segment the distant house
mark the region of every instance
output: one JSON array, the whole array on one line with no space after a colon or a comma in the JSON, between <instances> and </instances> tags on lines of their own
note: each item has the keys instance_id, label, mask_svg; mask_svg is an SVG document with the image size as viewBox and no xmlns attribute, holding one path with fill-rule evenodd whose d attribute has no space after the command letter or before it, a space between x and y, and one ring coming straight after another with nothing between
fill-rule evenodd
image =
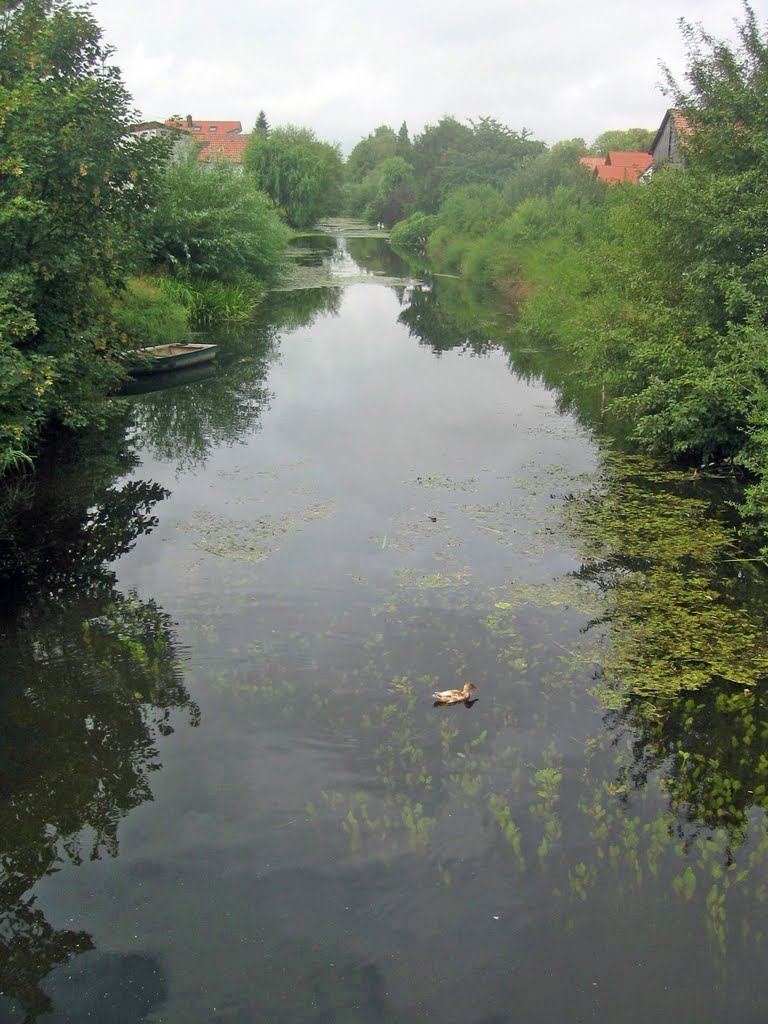
<instances>
[{"instance_id":1,"label":"distant house","mask_svg":"<svg viewBox=\"0 0 768 1024\"><path fill-rule=\"evenodd\" d=\"M653 158L650 153L637 151L610 151L606 157L598 157L584 156L580 158L580 163L590 169L595 176L609 184L629 183L637 184L642 176L651 166Z\"/></svg>"},{"instance_id":2,"label":"distant house","mask_svg":"<svg viewBox=\"0 0 768 1024\"><path fill-rule=\"evenodd\" d=\"M225 159L242 166L244 153L251 136L242 134L242 125L240 121L195 120L188 114L185 118L170 118L164 124L170 128L179 130L192 137L199 144L198 161L207 164L219 159Z\"/></svg>"},{"instance_id":3,"label":"distant house","mask_svg":"<svg viewBox=\"0 0 768 1024\"><path fill-rule=\"evenodd\" d=\"M132 125L129 130L131 135L142 138L146 138L164 134L173 136L173 143L171 159L177 161L183 160L193 142L186 131L182 131L176 126L168 122L146 121Z\"/></svg>"},{"instance_id":4,"label":"distant house","mask_svg":"<svg viewBox=\"0 0 768 1024\"><path fill-rule=\"evenodd\" d=\"M598 156L596 157L584 156L578 161L585 166L596 172L598 167L605 166L606 158Z\"/></svg>"},{"instance_id":5,"label":"distant house","mask_svg":"<svg viewBox=\"0 0 768 1024\"><path fill-rule=\"evenodd\" d=\"M690 134L692 129L689 121L680 111L668 108L651 146L651 153L653 161L652 171L665 167L684 167L684 139Z\"/></svg>"},{"instance_id":6,"label":"distant house","mask_svg":"<svg viewBox=\"0 0 768 1024\"><path fill-rule=\"evenodd\" d=\"M201 162L209 162L219 159L226 159L242 165L244 152L250 140L250 135L238 135L238 136L210 139L206 145L201 147L198 158Z\"/></svg>"},{"instance_id":7,"label":"distant house","mask_svg":"<svg viewBox=\"0 0 768 1024\"><path fill-rule=\"evenodd\" d=\"M146 121L130 126L130 134L142 137L148 137L155 136L168 131L168 124L157 121Z\"/></svg>"}]
</instances>

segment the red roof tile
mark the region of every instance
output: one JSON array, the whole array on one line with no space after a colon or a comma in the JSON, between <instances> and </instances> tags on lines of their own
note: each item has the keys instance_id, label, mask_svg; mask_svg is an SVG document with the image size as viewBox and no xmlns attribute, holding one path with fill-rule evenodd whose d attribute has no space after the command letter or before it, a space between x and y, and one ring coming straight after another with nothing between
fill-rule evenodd
<instances>
[{"instance_id":1,"label":"red roof tile","mask_svg":"<svg viewBox=\"0 0 768 1024\"><path fill-rule=\"evenodd\" d=\"M604 165L596 167L596 174L602 180L610 184L614 184L624 182L637 184L640 177L652 164L652 157L650 153L642 152L610 151Z\"/></svg>"},{"instance_id":2,"label":"red roof tile","mask_svg":"<svg viewBox=\"0 0 768 1024\"><path fill-rule=\"evenodd\" d=\"M183 118L167 119L165 123L170 126L180 128L198 136L204 137L237 134L242 133L242 125L240 121L193 120L191 117Z\"/></svg>"},{"instance_id":3,"label":"red roof tile","mask_svg":"<svg viewBox=\"0 0 768 1024\"><path fill-rule=\"evenodd\" d=\"M652 165L652 157L650 153L635 151L610 151L607 157L598 157L584 156L579 158L581 164L591 169L596 177L610 184L614 184L622 182L638 183L640 176Z\"/></svg>"},{"instance_id":4,"label":"red roof tile","mask_svg":"<svg viewBox=\"0 0 768 1024\"><path fill-rule=\"evenodd\" d=\"M688 118L679 111L673 108L670 112L675 127L679 134L690 134L693 129Z\"/></svg>"},{"instance_id":5,"label":"red roof tile","mask_svg":"<svg viewBox=\"0 0 768 1024\"><path fill-rule=\"evenodd\" d=\"M208 162L218 159L225 159L242 164L244 152L250 140L250 134L207 139L199 152L198 160Z\"/></svg>"},{"instance_id":6,"label":"red roof tile","mask_svg":"<svg viewBox=\"0 0 768 1024\"><path fill-rule=\"evenodd\" d=\"M605 157L595 156L583 156L579 158L579 162L583 165L593 170L605 165L606 159Z\"/></svg>"}]
</instances>

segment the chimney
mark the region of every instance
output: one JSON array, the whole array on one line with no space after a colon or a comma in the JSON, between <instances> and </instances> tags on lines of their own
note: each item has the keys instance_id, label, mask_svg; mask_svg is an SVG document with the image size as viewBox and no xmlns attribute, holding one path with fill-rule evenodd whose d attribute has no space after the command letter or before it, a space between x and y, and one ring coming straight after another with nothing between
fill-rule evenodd
<instances>
[{"instance_id":1,"label":"chimney","mask_svg":"<svg viewBox=\"0 0 768 1024\"><path fill-rule=\"evenodd\" d=\"M192 128L192 116L189 114L187 114L186 119L187 128L190 129Z\"/></svg>"}]
</instances>

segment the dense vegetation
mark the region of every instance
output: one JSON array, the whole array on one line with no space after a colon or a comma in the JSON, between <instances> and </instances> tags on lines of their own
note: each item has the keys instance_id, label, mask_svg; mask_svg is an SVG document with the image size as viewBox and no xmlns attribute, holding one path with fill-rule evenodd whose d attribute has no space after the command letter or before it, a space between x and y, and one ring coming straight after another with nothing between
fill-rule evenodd
<instances>
[{"instance_id":1,"label":"dense vegetation","mask_svg":"<svg viewBox=\"0 0 768 1024\"><path fill-rule=\"evenodd\" d=\"M273 282L281 269L289 233L276 214L268 197L249 176L241 174L231 162L222 159L202 167L194 149L186 157L170 164L162 177L156 202L148 217L146 264L154 274L160 273L162 290L182 303L196 323L221 322L245 319L252 311L266 283Z\"/></svg>"},{"instance_id":2,"label":"dense vegetation","mask_svg":"<svg viewBox=\"0 0 768 1024\"><path fill-rule=\"evenodd\" d=\"M122 348L176 339L187 331L190 321L244 314L281 264L287 235L270 203L249 178L235 176L230 167L205 168L194 161L174 163L171 138L140 138L128 130L135 119L129 96L90 11L67 0L24 0L4 7L0 19L0 377L0 473L28 462L43 429L54 422L72 429L103 422L114 408L106 399L125 374L117 354Z\"/></svg>"},{"instance_id":3,"label":"dense vegetation","mask_svg":"<svg viewBox=\"0 0 768 1024\"><path fill-rule=\"evenodd\" d=\"M762 184L768 172L765 126L768 122L768 47L752 10L746 5L735 46L711 38L703 29L682 23L690 59L684 84L666 75L671 104L685 115L692 129L685 141L686 168L659 171L643 186L606 187L579 165L578 156L586 151L582 140L561 143L525 161L505 179L460 187L449 193L434 214L427 205L392 231L393 243L422 245L435 265L503 289L522 302L522 326L527 331L565 346L573 353L577 373L603 387L614 408L633 425L635 437L646 451L709 462L731 461L749 469L757 480L749 494L749 510L765 518L768 464L768 301L766 241L768 209ZM597 150L631 141L608 132L595 143Z\"/></svg>"},{"instance_id":4,"label":"dense vegetation","mask_svg":"<svg viewBox=\"0 0 768 1024\"><path fill-rule=\"evenodd\" d=\"M390 126L382 125L354 147L346 164L346 201L351 214L390 226L416 210L433 214L455 189L471 184L499 186L523 166L531 157L544 151L544 144L533 140L524 128L519 134L490 116L464 124L447 115L435 125L428 125L411 142L405 122L397 134Z\"/></svg>"},{"instance_id":5,"label":"dense vegetation","mask_svg":"<svg viewBox=\"0 0 768 1024\"><path fill-rule=\"evenodd\" d=\"M28 0L0 17L0 204L0 470L19 460L28 451L40 425L53 417L74 428L102 415L100 398L119 376L108 354L113 340L93 285L98 281L114 289L132 256L133 224L153 200L161 154L154 145L126 137L130 101L116 69L106 62L107 55L94 20L80 9L46 0Z\"/></svg>"}]
</instances>

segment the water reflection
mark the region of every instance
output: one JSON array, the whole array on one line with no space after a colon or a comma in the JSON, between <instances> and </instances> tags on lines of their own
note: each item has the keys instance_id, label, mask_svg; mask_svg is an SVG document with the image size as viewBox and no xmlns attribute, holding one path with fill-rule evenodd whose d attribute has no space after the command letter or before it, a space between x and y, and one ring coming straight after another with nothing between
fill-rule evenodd
<instances>
[{"instance_id":1,"label":"water reflection","mask_svg":"<svg viewBox=\"0 0 768 1024\"><path fill-rule=\"evenodd\" d=\"M338 309L341 294L327 289L303 289L293 293L272 293L258 318L247 331L217 337L219 350L215 369L203 368L204 372L192 377L166 374L161 387L157 387L139 388L133 402L134 429L146 449L158 459L175 462L177 472L190 472L203 465L216 448L235 444L258 431L262 416L269 410L272 396L267 384L269 368L279 357L280 330L290 331L310 326L319 315L333 315Z\"/></svg>"},{"instance_id":2,"label":"water reflection","mask_svg":"<svg viewBox=\"0 0 768 1024\"><path fill-rule=\"evenodd\" d=\"M125 480L125 474L138 464L134 450L125 443L126 422L115 420L110 429L72 443L62 439L52 442L45 458L38 463L35 473L20 476L0 490L0 613L12 616L18 607L42 598L56 598L112 588L115 577L108 564L131 549L139 536L145 535L157 524L153 508L170 493L152 481Z\"/></svg>"},{"instance_id":3,"label":"water reflection","mask_svg":"<svg viewBox=\"0 0 768 1024\"><path fill-rule=\"evenodd\" d=\"M395 283L412 279L412 273L406 261L392 250L383 237L366 234L350 235L338 231L330 234L324 231L318 234L296 238L289 252L293 260L293 271L290 277L292 290L317 287L338 287L353 283ZM329 231L333 232L333 226L329 226Z\"/></svg>"},{"instance_id":4,"label":"water reflection","mask_svg":"<svg viewBox=\"0 0 768 1024\"><path fill-rule=\"evenodd\" d=\"M454 311L442 301L438 301L433 290L425 286L416 286L401 292L402 309L398 319L420 343L431 348L435 356L454 348L480 355L485 354L497 345L482 328L488 324L473 319L470 310L462 303L459 316L454 315ZM441 299L456 293L446 289L441 294Z\"/></svg>"},{"instance_id":5,"label":"water reflection","mask_svg":"<svg viewBox=\"0 0 768 1024\"><path fill-rule=\"evenodd\" d=\"M510 336L499 310L465 295L459 283L441 278L430 286L350 287L277 294L250 335L224 342L216 379L136 399L137 443L163 485L161 530L148 533L91 599L21 617L6 649L29 686L8 689L8 749L23 752L9 775L30 821L8 845L25 900L47 864L84 863L65 886L50 878L32 894L79 932L51 931L47 949L26 955L15 888L9 906L22 957L3 979L32 1007L42 994L69 1006L84 976L119 994L134 977L142 998L132 1012L190 1024L218 1019L489 1022L588 1019L759 1019L765 890L768 733L762 666L765 595L758 565L738 562L733 531L701 484L595 448L584 428L595 408L564 418L557 410L579 400L566 368ZM118 823L132 806L141 822L96 896L86 860L115 853ZM154 774L155 814L147 810L160 735L197 713L184 685L204 704L206 729L174 734L163 772ZM478 687L473 707L432 708L431 693L472 680ZM94 941L102 948L78 957L70 989L60 968L41 984L44 970ZM43 736L56 737L60 718L61 750L43 764ZM54 770L76 779L72 793L55 794ZM182 685L176 628L191 649ZM105 962L104 934L123 952ZM159 607L174 608L175 628Z\"/></svg>"},{"instance_id":6,"label":"water reflection","mask_svg":"<svg viewBox=\"0 0 768 1024\"><path fill-rule=\"evenodd\" d=\"M163 391L146 393L135 398L133 404L135 430L149 450L159 459L174 460L179 472L193 470L205 462L211 451L223 444L234 444L239 438L255 431L271 397L265 383L267 369L278 353L275 331L247 333L243 337L220 340L217 372L191 384L180 381L170 394Z\"/></svg>"},{"instance_id":7,"label":"water reflection","mask_svg":"<svg viewBox=\"0 0 768 1024\"><path fill-rule=\"evenodd\" d=\"M118 855L118 824L132 810L152 797L150 775L161 767L156 740L173 732L176 713L195 726L200 714L185 688L173 623L155 602L116 589L112 562L155 526L154 506L169 494L163 487L141 480L116 481L136 460L117 433L80 441L74 473L68 462L73 453L63 445L52 448L38 475L23 479L3 494L3 591L9 601L0 647L3 681L0 696L0 993L17 1001L29 1022L54 1008L41 983L53 968L94 947L88 931L53 927L37 904L33 886L62 867Z\"/></svg>"}]
</instances>

